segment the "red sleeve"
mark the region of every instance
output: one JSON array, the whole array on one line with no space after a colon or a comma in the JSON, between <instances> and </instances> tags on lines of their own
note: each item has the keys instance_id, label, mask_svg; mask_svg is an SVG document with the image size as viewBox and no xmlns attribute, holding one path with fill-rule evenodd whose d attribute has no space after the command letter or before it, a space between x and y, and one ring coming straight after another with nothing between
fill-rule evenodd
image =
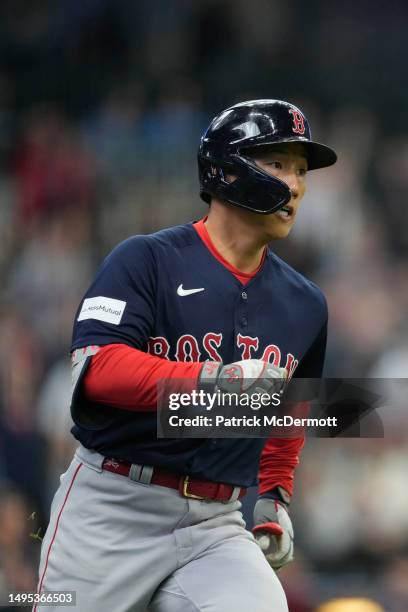
<instances>
[{"instance_id":1,"label":"red sleeve","mask_svg":"<svg viewBox=\"0 0 408 612\"><path fill-rule=\"evenodd\" d=\"M259 493L262 494L273 489L278 486L283 487L292 497L293 491L294 471L299 462L299 454L304 444L304 438L295 438L291 439L285 438L269 438L266 443L262 452L260 463L259 478Z\"/></svg>"},{"instance_id":2,"label":"red sleeve","mask_svg":"<svg viewBox=\"0 0 408 612\"><path fill-rule=\"evenodd\" d=\"M288 438L290 437L270 437L267 441L261 455L259 471L258 477L259 481L259 492L261 495L279 486L283 487L292 497L293 492L294 476L294 471L299 463L299 458L300 452L304 445L305 440L304 436ZM309 411L309 404L306 402L296 406L296 411L298 416L306 416Z\"/></svg>"},{"instance_id":3,"label":"red sleeve","mask_svg":"<svg viewBox=\"0 0 408 612\"><path fill-rule=\"evenodd\" d=\"M93 402L110 405L127 410L157 410L157 384L159 380L172 378L177 380L174 392L188 392L196 387L199 374L203 365L203 362L175 362L154 356L122 344L110 344L102 347L96 354L92 356L90 364L82 382L82 390L86 398Z\"/></svg>"}]
</instances>

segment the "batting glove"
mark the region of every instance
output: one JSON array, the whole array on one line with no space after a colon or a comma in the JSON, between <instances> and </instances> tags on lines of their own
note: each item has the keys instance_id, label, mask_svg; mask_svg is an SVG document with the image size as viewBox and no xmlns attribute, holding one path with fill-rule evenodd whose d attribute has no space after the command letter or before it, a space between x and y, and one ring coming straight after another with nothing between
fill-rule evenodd
<instances>
[{"instance_id":1,"label":"batting glove","mask_svg":"<svg viewBox=\"0 0 408 612\"><path fill-rule=\"evenodd\" d=\"M275 499L261 498L256 503L254 510L254 522L255 526L252 531L258 544L259 545L271 567L277 570L293 560L293 526L285 505Z\"/></svg>"},{"instance_id":2,"label":"batting glove","mask_svg":"<svg viewBox=\"0 0 408 612\"><path fill-rule=\"evenodd\" d=\"M199 379L200 387L224 392L246 393L249 395L256 393L265 393L272 394L278 392L283 394L287 373L286 369L277 367L267 362L257 359L250 359L236 362L226 365L220 363L208 361L204 363Z\"/></svg>"}]
</instances>

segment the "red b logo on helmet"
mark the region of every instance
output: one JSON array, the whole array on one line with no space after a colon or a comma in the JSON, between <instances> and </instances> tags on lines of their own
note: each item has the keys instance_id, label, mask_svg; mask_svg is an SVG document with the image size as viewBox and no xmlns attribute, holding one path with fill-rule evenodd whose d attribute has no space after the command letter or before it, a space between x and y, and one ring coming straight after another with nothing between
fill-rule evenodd
<instances>
[{"instance_id":1,"label":"red b logo on helmet","mask_svg":"<svg viewBox=\"0 0 408 612\"><path fill-rule=\"evenodd\" d=\"M288 110L290 111L289 112L292 116L293 122L292 131L295 133L302 135L306 132L305 131L304 119L302 115L299 111L292 108Z\"/></svg>"}]
</instances>

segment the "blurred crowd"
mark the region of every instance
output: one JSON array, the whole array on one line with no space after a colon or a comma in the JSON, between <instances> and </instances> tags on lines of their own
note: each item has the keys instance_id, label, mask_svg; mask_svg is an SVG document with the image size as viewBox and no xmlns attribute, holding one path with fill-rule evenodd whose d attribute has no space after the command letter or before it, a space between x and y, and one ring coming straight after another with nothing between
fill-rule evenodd
<instances>
[{"instance_id":1,"label":"blurred crowd","mask_svg":"<svg viewBox=\"0 0 408 612\"><path fill-rule=\"evenodd\" d=\"M75 310L99 262L115 244L130 235L200 218L207 210L199 198L195 154L201 133L214 113L239 100L261 97L287 98L303 108L311 121L315 138L336 148L340 160L332 169L308 175L308 192L291 238L272 248L321 287L329 300L330 322L326 376L339 377L407 378L408 366L408 206L408 125L405 119L408 91L393 80L398 68L389 58L407 56L402 25L408 7L394 0L387 3L391 10L381 13L382 2L341 3L330 16L326 3L270 0L239 0L174 2L137 0L40 1L6 0L0 5L0 283L0 597L11 590L35 590L40 538L46 527L50 500L75 446L68 407L70 396L69 345ZM327 598L349 594L373 596L392 612L408 610L408 497L405 492L408 469L408 428L403 395L383 418L387 425L384 439L348 440L309 440L299 470L293 508L298 554L296 562L281 573L291 600L291 612L308 612ZM380 25L392 34L391 48L374 45L372 35ZM347 82L360 86L346 96Z\"/></svg>"}]
</instances>

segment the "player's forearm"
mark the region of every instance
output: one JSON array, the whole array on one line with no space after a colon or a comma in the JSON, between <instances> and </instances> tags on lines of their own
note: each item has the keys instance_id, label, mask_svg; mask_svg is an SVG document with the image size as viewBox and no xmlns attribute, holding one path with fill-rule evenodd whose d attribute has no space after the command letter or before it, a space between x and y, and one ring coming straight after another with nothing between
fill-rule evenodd
<instances>
[{"instance_id":1,"label":"player's forearm","mask_svg":"<svg viewBox=\"0 0 408 612\"><path fill-rule=\"evenodd\" d=\"M198 362L181 362L169 361L143 352L122 344L113 344L102 347L93 357L82 381L82 391L87 400L97 403L105 404L128 410L155 410L157 406L157 383L163 379L173 379L175 386L173 390L186 392L194 388L203 364Z\"/></svg>"},{"instance_id":2,"label":"player's forearm","mask_svg":"<svg viewBox=\"0 0 408 612\"><path fill-rule=\"evenodd\" d=\"M299 458L300 452L304 444L304 437L298 438L269 438L262 452L258 477L259 481L259 493L262 495L280 486L291 496L293 493L294 473L295 469L299 463Z\"/></svg>"},{"instance_id":3,"label":"player's forearm","mask_svg":"<svg viewBox=\"0 0 408 612\"><path fill-rule=\"evenodd\" d=\"M282 487L291 497L293 493L294 472L299 462L300 452L304 445L305 438L301 429L297 437L281 437L277 438L272 436L268 439L262 451L258 476L259 484L259 490L260 496L271 491L277 487ZM305 417L309 414L310 408L310 402L300 402L292 408L294 416Z\"/></svg>"}]
</instances>

